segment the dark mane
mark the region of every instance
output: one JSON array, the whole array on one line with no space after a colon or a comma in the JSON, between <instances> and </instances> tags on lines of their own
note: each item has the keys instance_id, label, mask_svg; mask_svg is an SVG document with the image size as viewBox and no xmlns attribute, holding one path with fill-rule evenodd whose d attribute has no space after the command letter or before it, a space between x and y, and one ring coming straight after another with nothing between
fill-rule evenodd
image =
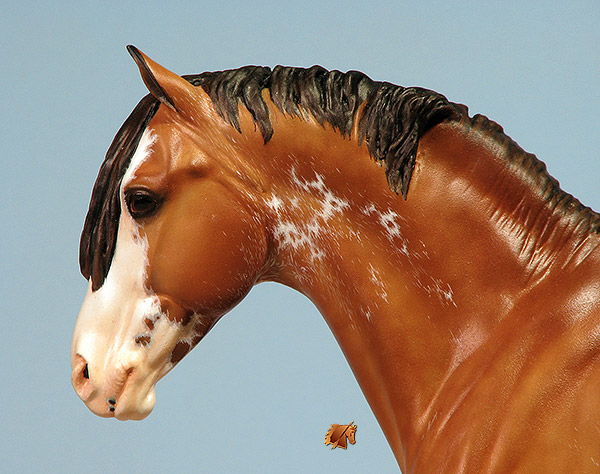
<instances>
[{"instance_id":1,"label":"dark mane","mask_svg":"<svg viewBox=\"0 0 600 474\"><path fill-rule=\"evenodd\" d=\"M538 189L551 208L562 211L576 225L597 232L600 228L600 217L573 197L561 190L557 181L548 174L544 164L534 156L525 152L505 134L500 126L480 115L469 118L466 107L451 103L443 95L416 87L406 88L383 82L376 82L359 72L329 71L319 66L306 69L277 66L272 71L269 67L248 66L233 70L184 76L192 85L204 87L223 119L241 132L239 121L239 106L243 105L251 114L266 143L270 140L274 132L263 94L266 90L279 111L292 116L305 117L310 114L323 126L326 122L346 138L351 134L354 123L358 118L359 142L365 142L373 158L384 165L390 189L406 197L414 166L419 139L430 127L444 120L458 120L473 133L481 133L504 151L507 163ZM142 99L121 127L108 151L95 184L80 243L80 264L82 275L91 280L93 291L101 287L107 275L115 249L120 213L119 190L122 179L144 130L158 109L159 102L149 95Z\"/></svg>"},{"instance_id":2,"label":"dark mane","mask_svg":"<svg viewBox=\"0 0 600 474\"><path fill-rule=\"evenodd\" d=\"M249 110L266 143L270 140L273 131L268 108L262 96L264 89L269 91L271 99L281 112L293 116L302 117L309 113L322 125L327 123L346 137L350 135L361 104L365 104L359 119L359 142L365 141L370 153L376 161L383 163L390 188L406 197L414 165L418 141L424 132L437 123L454 116L458 118L464 110L457 107L440 94L429 90L414 87L406 88L384 82L376 82L357 70L344 73L335 70L329 71L317 65L307 69L278 66L272 70L266 67L249 66L238 69L183 77L195 86L202 86L210 96L220 115L240 132L238 110L240 103Z\"/></svg>"},{"instance_id":3,"label":"dark mane","mask_svg":"<svg viewBox=\"0 0 600 474\"><path fill-rule=\"evenodd\" d=\"M317 65L308 69L277 66L272 70L266 67L249 66L233 70L184 76L193 85L203 87L211 98L221 116L239 131L238 108L241 103L248 109L267 143L273 134L268 108L262 96L264 89L268 90L272 101L285 114L302 117L310 113L321 125L328 123L344 136L349 136L360 106L364 104L359 123L359 142L365 141L374 159L384 164L390 188L406 196L415 161L418 142L423 133L433 125L454 116L459 116L462 111L440 94L422 88L406 88L383 82L376 82L356 70L346 73L329 71ZM115 249L120 211L119 190L122 179L144 130L158 109L159 102L149 95L143 98L121 127L109 148L95 183L80 242L80 269L85 278L92 278L92 287L94 291L101 287L108 273Z\"/></svg>"},{"instance_id":4,"label":"dark mane","mask_svg":"<svg viewBox=\"0 0 600 474\"><path fill-rule=\"evenodd\" d=\"M80 252L79 259L81 272L87 279L92 278L92 287L94 291L102 286L110 267L116 244L117 234L121 208L119 191L121 182L146 127L158 109L160 103L148 94L138 104L120 128L109 148L94 185L89 207L80 241Z\"/></svg>"},{"instance_id":5,"label":"dark mane","mask_svg":"<svg viewBox=\"0 0 600 474\"><path fill-rule=\"evenodd\" d=\"M562 190L558 181L548 173L545 163L537 158L534 154L526 152L511 138L506 134L500 125L484 116L476 113L471 119L466 113L461 121L465 129L465 134L479 134L478 139L484 140L494 147L510 168L533 189L537 191L550 210L559 212L562 217L568 220L572 228L578 227L586 232L600 232L600 215L580 202L577 198Z\"/></svg>"}]
</instances>

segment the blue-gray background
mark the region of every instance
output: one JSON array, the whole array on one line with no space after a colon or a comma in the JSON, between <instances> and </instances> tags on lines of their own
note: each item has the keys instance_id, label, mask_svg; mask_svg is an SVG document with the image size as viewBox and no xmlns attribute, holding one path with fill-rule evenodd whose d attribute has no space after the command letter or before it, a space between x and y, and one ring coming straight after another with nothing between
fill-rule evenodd
<instances>
[{"instance_id":1,"label":"blue-gray background","mask_svg":"<svg viewBox=\"0 0 600 474\"><path fill-rule=\"evenodd\" d=\"M159 473L182 472L225 473L362 473L399 472L392 454L325 322L304 297L278 285L262 284L216 326L204 341L157 386L157 407L143 422L121 422L97 418L81 403L70 386L69 348L71 333L86 286L77 265L78 241L92 185L106 150L121 123L146 91L124 46L130 42L178 74L237 67L246 64L311 66L361 70L375 79L435 89L500 123L521 146L539 156L564 188L595 209L600 209L598 133L600 41L600 4L597 0L573 2L455 2L362 0L250 1L42 2L0 1L0 228L0 471L11 473ZM332 451L322 443L329 424L353 421L358 425L356 445Z\"/></svg>"}]
</instances>

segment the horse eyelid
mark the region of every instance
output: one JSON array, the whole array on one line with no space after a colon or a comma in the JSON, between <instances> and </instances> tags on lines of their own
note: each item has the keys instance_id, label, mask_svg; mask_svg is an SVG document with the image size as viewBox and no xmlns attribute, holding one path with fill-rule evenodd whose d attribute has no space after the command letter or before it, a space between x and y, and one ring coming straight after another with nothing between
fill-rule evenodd
<instances>
[{"instance_id":1,"label":"horse eyelid","mask_svg":"<svg viewBox=\"0 0 600 474\"><path fill-rule=\"evenodd\" d=\"M162 199L153 192L144 188L133 188L125 192L125 204L130 215L135 219L150 217L156 213L160 207Z\"/></svg>"}]
</instances>

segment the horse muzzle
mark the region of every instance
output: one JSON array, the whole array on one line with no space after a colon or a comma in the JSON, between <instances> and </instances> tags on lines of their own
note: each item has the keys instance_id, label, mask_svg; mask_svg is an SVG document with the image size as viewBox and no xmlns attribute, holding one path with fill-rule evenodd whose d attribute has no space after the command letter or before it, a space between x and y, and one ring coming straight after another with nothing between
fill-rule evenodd
<instances>
[{"instance_id":1,"label":"horse muzzle","mask_svg":"<svg viewBox=\"0 0 600 474\"><path fill-rule=\"evenodd\" d=\"M140 420L149 415L155 404L155 385L163 377L196 345L210 327L210 320L180 307L168 298L151 295L121 304L119 308L109 307L104 303L102 289L86 296L74 330L71 355L72 371L72 384L77 394L94 414L104 417L112 417L122 420Z\"/></svg>"},{"instance_id":2,"label":"horse muzzle","mask_svg":"<svg viewBox=\"0 0 600 474\"><path fill-rule=\"evenodd\" d=\"M112 417L122 420L141 420L150 414L155 404L155 378L150 376L143 376L140 370L133 365L112 370L103 373L90 366L85 358L79 354L75 354L72 361L72 384L77 394L90 410L95 414L102 417Z\"/></svg>"}]
</instances>

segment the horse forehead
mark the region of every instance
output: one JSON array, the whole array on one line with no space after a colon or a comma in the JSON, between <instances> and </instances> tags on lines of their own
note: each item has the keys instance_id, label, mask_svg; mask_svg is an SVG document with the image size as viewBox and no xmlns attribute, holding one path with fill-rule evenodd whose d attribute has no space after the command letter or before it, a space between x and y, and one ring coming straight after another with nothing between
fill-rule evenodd
<instances>
[{"instance_id":1,"label":"horse forehead","mask_svg":"<svg viewBox=\"0 0 600 474\"><path fill-rule=\"evenodd\" d=\"M135 174L135 181L139 184L150 184L143 181L165 180L171 175L179 171L206 171L209 165L207 155L180 125L172 123L151 123L148 127L148 131L153 135L153 141L149 148L149 152L143 162L138 164Z\"/></svg>"}]
</instances>

